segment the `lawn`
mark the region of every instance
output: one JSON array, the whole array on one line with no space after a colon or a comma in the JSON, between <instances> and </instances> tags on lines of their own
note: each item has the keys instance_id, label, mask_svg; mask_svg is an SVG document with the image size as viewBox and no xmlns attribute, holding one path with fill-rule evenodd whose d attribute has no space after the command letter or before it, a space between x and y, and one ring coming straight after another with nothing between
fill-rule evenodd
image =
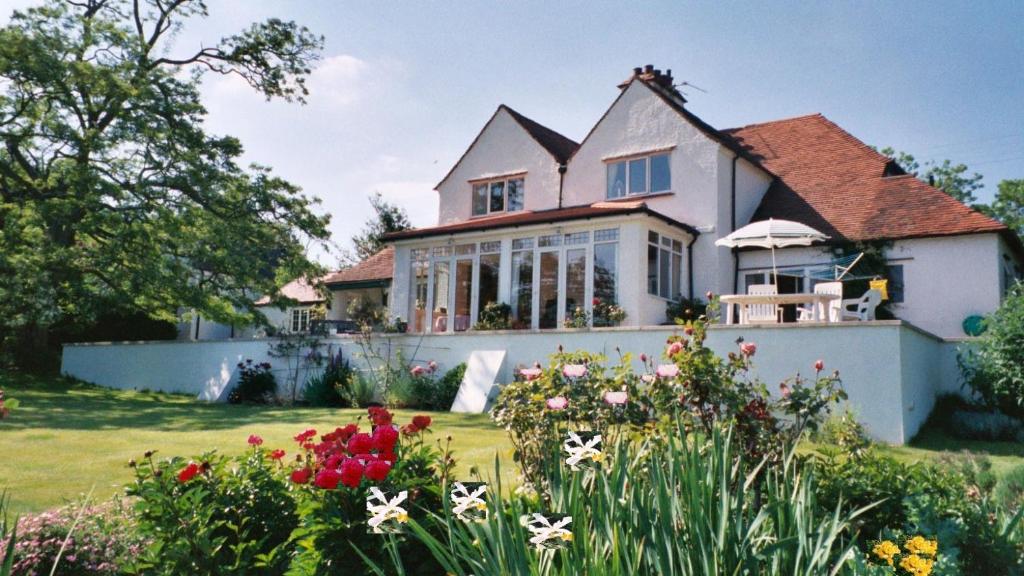
<instances>
[{"instance_id":1,"label":"lawn","mask_svg":"<svg viewBox=\"0 0 1024 576\"><path fill-rule=\"evenodd\" d=\"M202 403L181 395L109 390L58 379L42 379L0 373L0 388L22 405L0 424L2 455L0 459L0 491L7 488L15 513L41 511L78 498L93 489L93 500L108 499L133 477L127 465L130 458L138 458L147 450L156 450L158 456L190 456L214 449L224 453L237 453L248 448L246 442L250 433L264 437L266 448L294 449L293 435L310 427L326 431L353 421L366 411L353 409L271 408ZM485 476L493 475L493 461L497 450L504 462L511 462L511 449L504 431L494 426L487 415L429 413L433 419L431 438L443 440L450 434L457 465L456 474L465 474L475 464ZM395 422L401 424L423 411L396 410ZM511 474L511 466L503 468L503 475Z\"/></svg>"}]
</instances>

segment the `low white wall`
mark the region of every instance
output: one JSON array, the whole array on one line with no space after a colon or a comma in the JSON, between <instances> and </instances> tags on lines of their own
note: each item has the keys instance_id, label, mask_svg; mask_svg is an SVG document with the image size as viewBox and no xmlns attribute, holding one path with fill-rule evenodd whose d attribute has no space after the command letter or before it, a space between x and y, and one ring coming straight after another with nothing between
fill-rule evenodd
<instances>
[{"instance_id":1,"label":"low white wall","mask_svg":"<svg viewBox=\"0 0 1024 576\"><path fill-rule=\"evenodd\" d=\"M945 342L899 321L827 325L739 326L713 326L707 344L720 355L737 350L736 341L740 337L757 344L754 374L776 392L779 383L799 373L813 378L813 362L823 359L827 371L839 370L850 403L873 436L883 441L900 444L909 440L928 416L937 391L953 391L960 389L955 364L956 343ZM190 393L207 400L223 400L237 377L236 363L247 358L274 364L279 382L283 382L282 360L268 356L270 340L229 340L225 341L65 345L62 372L88 381L115 388L159 390ZM600 329L575 332L477 332L447 335L382 335L375 340L382 350L401 351L408 362L437 361L443 371L467 359L473 350L507 350L505 374L499 374L498 381L510 381L514 368L545 361L561 345L568 349L585 349L617 358L616 350L660 357L668 337L677 331L670 327ZM360 368L365 368L360 349L350 337L337 336L326 339L330 345L342 348L344 356Z\"/></svg>"}]
</instances>

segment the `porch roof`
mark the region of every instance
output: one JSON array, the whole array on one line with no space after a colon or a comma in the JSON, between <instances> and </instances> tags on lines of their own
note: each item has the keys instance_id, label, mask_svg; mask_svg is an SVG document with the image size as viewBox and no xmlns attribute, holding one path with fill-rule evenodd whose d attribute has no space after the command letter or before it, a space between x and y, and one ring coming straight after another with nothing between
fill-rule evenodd
<instances>
[{"instance_id":1,"label":"porch roof","mask_svg":"<svg viewBox=\"0 0 1024 576\"><path fill-rule=\"evenodd\" d=\"M695 237L699 235L699 231L692 226L676 220L649 208L644 202L616 202L612 201L548 210L519 212L497 216L477 218L446 225L410 230L388 234L383 237L387 241L411 240L430 237L508 228L516 228L530 225L549 224L571 221L595 219L636 214L646 215L683 230Z\"/></svg>"}]
</instances>

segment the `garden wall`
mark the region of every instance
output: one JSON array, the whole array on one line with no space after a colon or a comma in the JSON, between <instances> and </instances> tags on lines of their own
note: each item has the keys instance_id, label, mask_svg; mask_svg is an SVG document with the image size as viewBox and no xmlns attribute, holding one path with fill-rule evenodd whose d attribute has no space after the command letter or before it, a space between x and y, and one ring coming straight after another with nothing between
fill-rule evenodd
<instances>
[{"instance_id":1,"label":"garden wall","mask_svg":"<svg viewBox=\"0 0 1024 576\"><path fill-rule=\"evenodd\" d=\"M776 391L778 383L798 372L813 377L813 362L822 358L828 371L839 370L853 408L875 438L900 445L913 436L927 417L937 392L956 391L959 387L955 358L958 342L944 341L899 320L829 325L715 326L709 332L708 345L721 355L735 350L738 337L757 344L754 373ZM126 389L146 389L188 393L205 400L224 400L237 375L236 363L248 358L273 364L279 383L287 378L281 360L268 355L270 340L226 340L195 342L159 342L65 345L62 372L104 386ZM656 357L661 354L666 338L677 331L671 327L601 329L573 332L478 332L437 335L382 335L375 338L374 345L395 355L400 348L408 361L437 361L443 371L467 359L472 351L505 350L508 354L498 381L509 381L515 368L543 361L561 345L570 350L585 349L615 357L617 347L636 356L643 352ZM367 367L361 349L351 337L335 336L326 339L329 345L340 348L358 369Z\"/></svg>"}]
</instances>

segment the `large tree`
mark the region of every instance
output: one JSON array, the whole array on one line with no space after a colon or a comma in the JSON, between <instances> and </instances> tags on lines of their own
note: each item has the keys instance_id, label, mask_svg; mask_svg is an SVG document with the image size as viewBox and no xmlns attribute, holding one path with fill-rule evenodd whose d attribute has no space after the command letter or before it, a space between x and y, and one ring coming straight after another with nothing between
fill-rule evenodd
<instances>
[{"instance_id":1,"label":"large tree","mask_svg":"<svg viewBox=\"0 0 1024 576\"><path fill-rule=\"evenodd\" d=\"M999 183L997 192L992 204L981 207L982 211L1005 224L1024 239L1024 179L1014 179L1012 180L1004 180Z\"/></svg>"},{"instance_id":2,"label":"large tree","mask_svg":"<svg viewBox=\"0 0 1024 576\"><path fill-rule=\"evenodd\" d=\"M362 231L351 238L353 249L342 254L342 266L349 266L359 263L380 251L384 246L383 236L389 233L410 229L412 225L404 208L390 203L384 199L381 193L377 192L369 198L374 213L366 223Z\"/></svg>"},{"instance_id":3,"label":"large tree","mask_svg":"<svg viewBox=\"0 0 1024 576\"><path fill-rule=\"evenodd\" d=\"M316 271L304 254L309 243L327 239L327 217L316 213L312 199L262 166L239 166L242 148L237 138L208 134L198 88L204 72L238 76L266 97L301 102L307 93L304 81L322 46L322 40L297 23L271 19L190 51L171 42L185 24L208 15L204 0L49 0L41 6L14 13L8 25L0 30L0 326L10 346L12 336L31 334L38 341L57 321L87 320L115 306L172 320L181 309L194 309L214 320L237 323L259 320L252 298L262 293L272 293L288 279Z\"/></svg>"},{"instance_id":4,"label":"large tree","mask_svg":"<svg viewBox=\"0 0 1024 576\"><path fill-rule=\"evenodd\" d=\"M929 161L922 166L913 155L902 151L897 151L890 147L886 147L879 151L894 160L906 173L911 174L933 185L964 204L972 206L977 202L976 192L982 188L982 175L977 173L968 174L969 169L964 163L955 164L947 159L941 162Z\"/></svg>"}]
</instances>

